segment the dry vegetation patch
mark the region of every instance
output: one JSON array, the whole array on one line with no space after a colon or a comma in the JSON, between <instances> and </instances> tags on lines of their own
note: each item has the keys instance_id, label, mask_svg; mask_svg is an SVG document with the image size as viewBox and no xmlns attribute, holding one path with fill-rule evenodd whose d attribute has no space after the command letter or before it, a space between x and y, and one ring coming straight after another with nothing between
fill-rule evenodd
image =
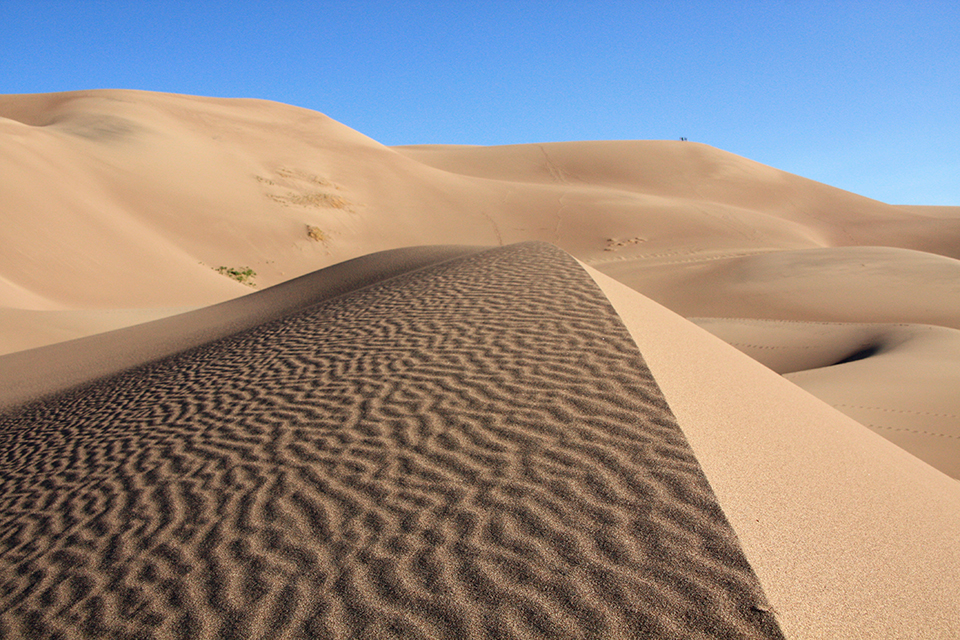
<instances>
[{"instance_id":1,"label":"dry vegetation patch","mask_svg":"<svg viewBox=\"0 0 960 640\"><path fill-rule=\"evenodd\" d=\"M267 197L283 205L294 205L310 207L323 207L340 209L344 209L349 205L349 201L339 195L316 191L316 192L299 193L291 192L283 194L267 194Z\"/></svg>"},{"instance_id":2,"label":"dry vegetation patch","mask_svg":"<svg viewBox=\"0 0 960 640\"><path fill-rule=\"evenodd\" d=\"M311 225L307 225L307 233L308 237L317 242L325 243L328 239L326 235L323 230L318 227Z\"/></svg>"},{"instance_id":3,"label":"dry vegetation patch","mask_svg":"<svg viewBox=\"0 0 960 640\"><path fill-rule=\"evenodd\" d=\"M272 177L254 176L257 181L271 189L265 192L266 197L284 206L297 206L319 208L348 209L350 201L335 192L340 190L339 186L315 174L300 170L282 167L277 169Z\"/></svg>"},{"instance_id":4,"label":"dry vegetation patch","mask_svg":"<svg viewBox=\"0 0 960 640\"><path fill-rule=\"evenodd\" d=\"M624 240L618 240L614 238L607 238L607 247L603 250L608 251L616 251L627 246L639 244L646 242L647 238L637 237Z\"/></svg>"}]
</instances>

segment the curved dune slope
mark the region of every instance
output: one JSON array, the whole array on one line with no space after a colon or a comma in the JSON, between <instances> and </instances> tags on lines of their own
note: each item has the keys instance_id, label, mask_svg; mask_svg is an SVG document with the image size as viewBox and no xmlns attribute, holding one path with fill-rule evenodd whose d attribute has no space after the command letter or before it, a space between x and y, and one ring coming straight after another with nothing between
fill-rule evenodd
<instances>
[{"instance_id":1,"label":"curved dune slope","mask_svg":"<svg viewBox=\"0 0 960 640\"><path fill-rule=\"evenodd\" d=\"M955 614L960 598L960 547L960 484L815 398L782 377L698 327L604 275L591 271L624 321L690 443L769 598L787 637L817 640L824 638L960 638L960 621Z\"/></svg>"},{"instance_id":2,"label":"curved dune slope","mask_svg":"<svg viewBox=\"0 0 960 640\"><path fill-rule=\"evenodd\" d=\"M823 322L915 324L960 328L960 207L892 206L795 176L702 144L665 141L572 142L491 147L443 146L387 147L316 112L275 103L114 90L0 97L0 209L4 214L0 260L0 353L16 352L220 303L334 264L382 250L428 244L502 245L529 240L547 241L684 316ZM898 429L917 429L918 412L960 416L960 396L949 373L930 381L920 403L892 393L887 404L868 403L856 385L832 384L833 377L791 377L848 414L892 434ZM930 364L904 351L899 369L934 371ZM877 367L877 389L894 384L888 369ZM948 362L960 359L954 341L944 341ZM875 384L862 375L856 384Z\"/></svg>"},{"instance_id":3,"label":"curved dune slope","mask_svg":"<svg viewBox=\"0 0 960 640\"><path fill-rule=\"evenodd\" d=\"M590 276L570 257L546 244L524 244L439 261L345 293L106 379L27 405L0 418L2 628L6 635L204 637L670 637L782 638L770 607L695 457L630 335ZM311 297L306 280L286 295Z\"/></svg>"},{"instance_id":4,"label":"curved dune slope","mask_svg":"<svg viewBox=\"0 0 960 640\"><path fill-rule=\"evenodd\" d=\"M716 318L693 318L695 323L775 371L784 374L787 379L944 472L960 479L960 415L955 390L960 388L960 330L941 327L906 324L876 324Z\"/></svg>"},{"instance_id":5,"label":"curved dune slope","mask_svg":"<svg viewBox=\"0 0 960 640\"><path fill-rule=\"evenodd\" d=\"M559 143L500 147L386 147L316 112L264 101L214 99L130 91L89 91L35 96L0 96L0 165L5 180L0 202L9 219L2 233L14 251L0 255L0 298L7 307L27 309L185 307L243 295L244 286L214 271L219 267L251 267L261 288L373 251L422 244L503 244L534 239L550 241L604 271L626 261L634 270L762 252L848 245L881 245L920 250L960 246L960 216L887 205L800 178L701 144L657 141Z\"/></svg>"}]
</instances>

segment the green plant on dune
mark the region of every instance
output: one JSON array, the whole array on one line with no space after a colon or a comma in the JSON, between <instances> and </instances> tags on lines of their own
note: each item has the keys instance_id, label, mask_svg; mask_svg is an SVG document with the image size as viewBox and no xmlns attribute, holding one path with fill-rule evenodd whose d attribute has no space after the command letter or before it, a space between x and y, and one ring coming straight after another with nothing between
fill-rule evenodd
<instances>
[{"instance_id":1,"label":"green plant on dune","mask_svg":"<svg viewBox=\"0 0 960 640\"><path fill-rule=\"evenodd\" d=\"M219 273L235 280L243 284L250 286L256 286L252 279L257 275L255 271L248 267L235 268L231 267L221 266L215 270Z\"/></svg>"}]
</instances>

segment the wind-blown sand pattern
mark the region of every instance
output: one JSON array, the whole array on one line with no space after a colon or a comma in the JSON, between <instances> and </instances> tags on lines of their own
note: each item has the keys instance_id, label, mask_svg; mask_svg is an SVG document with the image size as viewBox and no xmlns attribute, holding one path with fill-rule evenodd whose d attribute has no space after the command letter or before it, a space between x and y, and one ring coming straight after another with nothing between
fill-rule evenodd
<instances>
[{"instance_id":1,"label":"wind-blown sand pattern","mask_svg":"<svg viewBox=\"0 0 960 640\"><path fill-rule=\"evenodd\" d=\"M607 299L576 261L548 244L526 243L445 260L323 301L301 311L81 388L24 406L0 419L2 490L0 572L2 634L41 637L669 637L782 638L773 613L695 457L639 351Z\"/></svg>"},{"instance_id":2,"label":"wind-blown sand pattern","mask_svg":"<svg viewBox=\"0 0 960 640\"><path fill-rule=\"evenodd\" d=\"M486 555L468 565L493 577L500 617L482 597L448 619L482 636L497 619L536 635L534 610L551 610L554 634L590 632L589 618L629 634L630 602L645 610L647 586L665 595L651 624L722 625L692 636L721 635L768 609L789 638L960 638L960 247L960 208L890 205L805 179L697 142L654 140L561 142L487 147L447 145L388 147L317 112L272 102L115 90L0 97L0 416L5 416L3 482L23 485L33 470L48 479L2 497L8 544L24 544L0 566L1 636L49 632L54 637L139 629L135 636L176 635L177 612L193 615L182 633L275 635L268 621L283 610L287 636L330 620L329 633L344 632L369 610L420 611L421 618L392 617L441 636L455 626L439 614L473 597L457 553L479 545ZM641 461L629 439L613 457L576 465L536 457L550 448L530 436L506 443L507 427L537 427L548 444L557 428L531 424L534 415L575 420L586 413L619 417L550 400L601 391L633 397L623 370L656 383L711 489L744 554L770 604L748 604L744 581L664 589L665 580L634 581L641 561L653 563L622 518L605 529L619 533L621 568L595 526L612 510L621 518L640 490L602 466L611 460ZM478 315L496 335L463 331L476 308L463 303L480 286L470 264L487 264L490 284L506 282L495 268L522 268L514 258L490 264L484 247L546 241L573 256L606 297L603 313L587 313L580 284L538 304L566 331L509 333L504 308L533 308L523 296L547 284L526 276L520 288L487 287L482 295L508 296ZM568 532L585 564L616 567L622 601L579 570L564 574L561 538L538 539L521 513L497 508L508 496L542 518L546 532ZM311 408L302 422L345 419L354 440L293 448L279 406L289 400ZM522 497L445 486L459 473L486 480L495 464L505 488L527 487L513 472L556 473L583 495L540 488ZM384 496L379 519L362 520L373 500L359 488L379 471L386 485L408 470L419 482ZM612 350L625 327L634 345L616 346L623 361L569 380L579 358L599 363L596 342L609 330ZM406 468L360 457L403 434L417 450ZM405 359L381 346L386 317L425 344ZM320 337L294 341L286 329L325 309L326 318L308 330L335 342L319 366ZM454 549L451 517L463 511L490 516ZM303 359L271 356L262 364L244 348L267 344L270 331ZM329 503L314 499L319 485L299 472L311 464L339 479ZM344 369L322 392L308 397L304 381L330 364ZM448 415L459 407L474 408L443 437L425 437L442 422L420 417ZM371 572L394 535L409 546L394 554L396 574ZM311 504L323 506L332 543L316 550ZM283 482L266 483L263 461L296 460ZM455 350L472 344L504 350L497 366ZM522 266L579 284L547 255ZM206 388L205 404L157 403L150 394L183 395ZM622 405L626 433L645 434L645 412ZM673 577L739 562L691 564L676 551ZM394 430L378 439L360 432L364 411ZM701 559L724 549L696 547L711 531L698 529L685 552ZM339 608L307 595L332 580ZM541 387L482 386L480 381L521 377ZM544 376L546 356L560 350L563 375ZM400 585L396 603L375 588L389 579ZM119 468L142 484L102 482ZM280 388L287 378L290 390L258 396L259 381ZM561 519L547 507L587 504ZM418 393L387 393L403 377ZM378 386L361 377L360 363L374 367ZM603 479L611 493L601 497L588 478ZM689 468L687 448L668 468ZM368 353L346 356L368 334ZM438 294L428 297L398 294L418 287ZM506 550L511 535L534 546ZM442 567L433 583L422 577L430 566ZM230 418L223 430L201 416ZM282 547L270 531L293 532ZM589 433L580 425L561 444ZM591 341L578 339L588 316ZM375 539L363 556L350 550Z\"/></svg>"},{"instance_id":3,"label":"wind-blown sand pattern","mask_svg":"<svg viewBox=\"0 0 960 640\"><path fill-rule=\"evenodd\" d=\"M0 210L4 216L0 257L0 354L19 352L205 307L248 294L251 288L226 275L249 272L246 284L263 289L320 269L383 250L426 245L502 245L532 240L549 242L682 316L700 318L752 354L779 350L783 339L811 350L858 352L862 346L845 330L827 337L807 322L933 326L960 330L960 207L924 207L886 204L777 170L701 143L660 140L582 141L488 147L448 145L387 147L319 113L279 103L119 90L99 90L0 97ZM947 332L900 344L894 335L881 339L891 347L855 367L828 363L827 370L790 374L803 388L949 475L960 479L960 399L951 373L960 362L960 343ZM757 329L755 319L794 322L784 334ZM892 394L901 376L889 372L920 371Z\"/></svg>"}]
</instances>

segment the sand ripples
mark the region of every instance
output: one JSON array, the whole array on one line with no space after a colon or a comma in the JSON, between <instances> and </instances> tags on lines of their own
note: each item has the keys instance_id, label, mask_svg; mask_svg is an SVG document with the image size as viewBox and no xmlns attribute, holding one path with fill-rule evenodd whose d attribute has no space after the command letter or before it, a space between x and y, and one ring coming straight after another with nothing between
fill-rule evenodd
<instances>
[{"instance_id":1,"label":"sand ripples","mask_svg":"<svg viewBox=\"0 0 960 640\"><path fill-rule=\"evenodd\" d=\"M288 317L94 384L80 391L33 404L0 418L2 485L0 532L0 631L42 637L602 637L781 637L757 582L695 458L633 342L604 297L572 258L546 244L525 244L479 253L395 277Z\"/></svg>"}]
</instances>

